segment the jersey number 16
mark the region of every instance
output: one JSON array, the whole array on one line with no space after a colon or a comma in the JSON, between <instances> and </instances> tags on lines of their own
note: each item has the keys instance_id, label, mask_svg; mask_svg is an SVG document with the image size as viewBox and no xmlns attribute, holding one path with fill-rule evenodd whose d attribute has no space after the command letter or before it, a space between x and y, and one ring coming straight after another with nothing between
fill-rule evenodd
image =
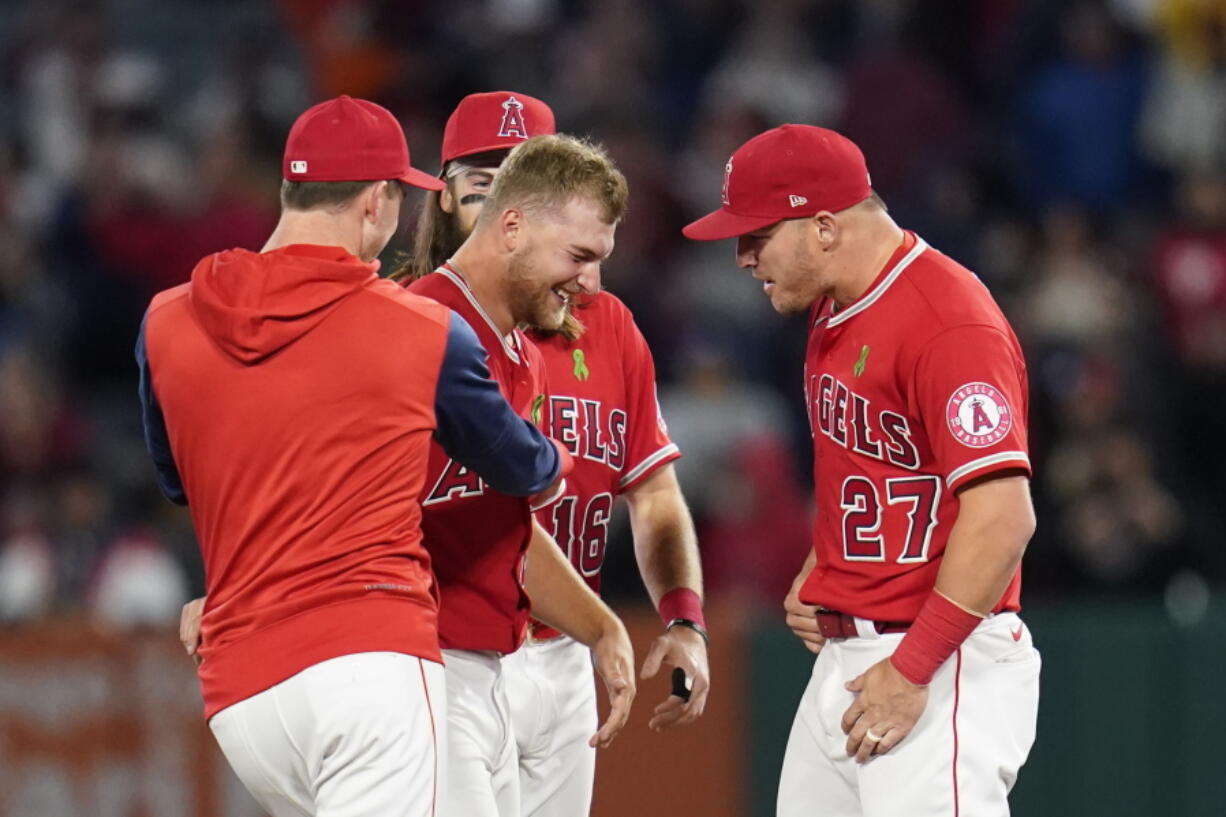
<instances>
[{"instance_id":1,"label":"jersey number 16","mask_svg":"<svg viewBox=\"0 0 1226 817\"><path fill-rule=\"evenodd\" d=\"M580 518L576 519L577 496L566 496L556 502L552 507L553 534L555 539L566 551L569 559L582 575L589 577L599 574L602 566L609 533L609 526L614 500L610 493L604 492L591 497Z\"/></svg>"}]
</instances>

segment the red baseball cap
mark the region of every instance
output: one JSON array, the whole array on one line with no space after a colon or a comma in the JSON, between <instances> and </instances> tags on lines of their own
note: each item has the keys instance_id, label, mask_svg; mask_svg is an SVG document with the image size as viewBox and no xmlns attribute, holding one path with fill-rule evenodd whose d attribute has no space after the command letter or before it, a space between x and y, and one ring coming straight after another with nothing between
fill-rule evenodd
<instances>
[{"instance_id":1,"label":"red baseball cap","mask_svg":"<svg viewBox=\"0 0 1226 817\"><path fill-rule=\"evenodd\" d=\"M358 181L397 180L423 189L440 190L445 186L436 178L410 166L410 154L403 129L391 112L375 103L346 96L341 96L312 107L299 116L290 130L283 158L283 178L290 181Z\"/></svg>"},{"instance_id":2,"label":"red baseball cap","mask_svg":"<svg viewBox=\"0 0 1226 817\"><path fill-rule=\"evenodd\" d=\"M506 91L471 94L463 98L447 120L443 134L441 163L445 164L453 159L494 150L510 149L533 136L556 133L555 117L550 107L542 101L528 95Z\"/></svg>"},{"instance_id":3,"label":"red baseball cap","mask_svg":"<svg viewBox=\"0 0 1226 817\"><path fill-rule=\"evenodd\" d=\"M863 154L853 142L834 131L814 126L787 124L755 136L736 150L726 165L722 196L722 207L682 228L684 236L696 240L715 240L736 237L783 220L811 216L822 211L836 212L858 203L871 195L871 184Z\"/></svg>"}]
</instances>

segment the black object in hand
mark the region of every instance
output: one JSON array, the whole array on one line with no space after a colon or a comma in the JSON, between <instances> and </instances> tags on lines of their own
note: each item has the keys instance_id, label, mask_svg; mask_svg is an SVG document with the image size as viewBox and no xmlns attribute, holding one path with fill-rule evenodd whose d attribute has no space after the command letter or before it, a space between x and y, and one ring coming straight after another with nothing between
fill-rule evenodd
<instances>
[{"instance_id":1,"label":"black object in hand","mask_svg":"<svg viewBox=\"0 0 1226 817\"><path fill-rule=\"evenodd\" d=\"M671 694L680 698L684 701L689 702L691 695L691 690L687 682L687 678L683 669L679 667L675 667L671 675L672 685Z\"/></svg>"}]
</instances>

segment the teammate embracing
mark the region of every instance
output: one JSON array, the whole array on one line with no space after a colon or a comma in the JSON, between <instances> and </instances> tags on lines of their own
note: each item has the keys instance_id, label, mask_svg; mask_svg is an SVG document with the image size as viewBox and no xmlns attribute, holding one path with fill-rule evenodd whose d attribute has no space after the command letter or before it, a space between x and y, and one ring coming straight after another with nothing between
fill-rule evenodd
<instances>
[{"instance_id":1,"label":"teammate embracing","mask_svg":"<svg viewBox=\"0 0 1226 817\"><path fill-rule=\"evenodd\" d=\"M208 725L240 780L273 817L436 817L447 739L445 673L440 658L437 601L420 523L430 447L439 445L508 493L536 495L561 476L572 458L514 412L488 374L476 333L458 314L379 278L375 258L395 231L406 186L439 187L438 181L411 167L405 134L392 113L374 103L344 96L308 108L291 128L283 158L282 215L261 253L232 249L204 257L186 283L155 295L142 323L136 351L146 442L166 497L191 507L210 594L198 644L203 598L185 608L185 641L196 656ZM493 545L474 541L474 561Z\"/></svg>"},{"instance_id":2,"label":"teammate embracing","mask_svg":"<svg viewBox=\"0 0 1226 817\"><path fill-rule=\"evenodd\" d=\"M537 513L580 575L597 593L613 504L620 494L628 499L638 561L652 599L657 604L667 629L652 646L644 662L643 677L653 677L664 663L683 669L692 684L690 699L670 695L657 709L650 723L653 729L688 723L702 714L708 691L708 671L701 601L701 575L693 526L671 463L681 454L669 438L656 403L654 365L648 348L628 309L612 294L575 295L563 322L557 328L538 322L529 334L538 344L548 374L550 393L542 410L556 436L567 446L577 462L563 498ZM596 728L597 710L588 648L539 622L532 623L526 645L503 661L519 756L520 786L524 817L575 817L590 811L596 754L588 738ZM523 94L503 91L466 96L448 120L443 139L442 161L447 190L430 194L419 224L413 259L397 275L421 276L444 265L473 229L507 152L527 137L554 131L554 116L545 103ZM526 573L530 581L536 565L530 558Z\"/></svg>"},{"instance_id":3,"label":"teammate embracing","mask_svg":"<svg viewBox=\"0 0 1226 817\"><path fill-rule=\"evenodd\" d=\"M985 287L972 273L895 224L871 189L863 155L853 143L831 130L787 124L755 137L736 150L726 167L721 208L683 230L693 240L737 239L737 264L752 271L779 313L810 311L804 389L814 444L817 508L813 550L786 603L789 624L818 656L797 713L785 757L778 794L779 817L1008 815L1007 796L1035 738L1040 659L1017 613L1020 607L1020 561L1035 524L1029 491L1026 439L1027 375L1018 340Z\"/></svg>"},{"instance_id":4,"label":"teammate embracing","mask_svg":"<svg viewBox=\"0 0 1226 817\"><path fill-rule=\"evenodd\" d=\"M621 622L576 574L548 533L535 521L529 500L493 489L481 476L438 444L432 444L420 499L422 535L438 592L438 639L445 665L447 708L445 787L440 796L440 813L478 817L514 817L520 813L519 772L501 658L519 648L525 637L531 612L588 647L609 690L610 712L605 724L584 737L606 746L626 722L635 691L632 646ZM546 419L547 374L539 350L518 327L523 324L559 329L574 294L599 290L599 263L611 252L616 225L624 211L627 192L624 178L600 150L572 137L543 136L519 145L472 234L439 271L411 282L410 291L452 308L483 348L489 372L514 412L540 426ZM421 350L408 343L371 350L378 359L420 356ZM185 611L185 643L195 645L190 606ZM572 465L573 457L561 450L556 457ZM524 576L525 556L533 568Z\"/></svg>"},{"instance_id":5,"label":"teammate embracing","mask_svg":"<svg viewBox=\"0 0 1226 817\"><path fill-rule=\"evenodd\" d=\"M622 623L574 573L550 535L535 521L527 501L493 491L475 474L434 447L423 500L423 531L440 591L439 633L447 671L449 714L449 809L467 817L507 817L521 813L517 755L501 659L519 648L527 632L529 610L591 648L597 669L609 688L611 710L607 721L589 740L605 746L625 723L634 694L632 649ZM452 307L470 323L489 356L489 367L513 407L540 425L546 421L547 374L539 351L518 327L525 324L560 329L571 297L599 289L599 264L612 251L616 226L624 212L627 192L624 178L599 148L570 137L543 135L524 142L509 155L471 234L439 271L413 281L408 289ZM524 573L525 556L532 568Z\"/></svg>"}]
</instances>

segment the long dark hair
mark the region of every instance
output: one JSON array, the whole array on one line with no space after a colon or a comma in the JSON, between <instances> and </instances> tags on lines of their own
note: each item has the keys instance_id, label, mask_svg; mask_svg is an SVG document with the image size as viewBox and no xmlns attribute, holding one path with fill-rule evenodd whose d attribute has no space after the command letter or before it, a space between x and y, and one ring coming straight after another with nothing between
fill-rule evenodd
<instances>
[{"instance_id":1,"label":"long dark hair","mask_svg":"<svg viewBox=\"0 0 1226 817\"><path fill-rule=\"evenodd\" d=\"M440 204L440 192L430 190L418 218L412 250L387 277L400 282L415 280L436 270L459 248L465 238L460 228L456 214L443 211Z\"/></svg>"}]
</instances>

